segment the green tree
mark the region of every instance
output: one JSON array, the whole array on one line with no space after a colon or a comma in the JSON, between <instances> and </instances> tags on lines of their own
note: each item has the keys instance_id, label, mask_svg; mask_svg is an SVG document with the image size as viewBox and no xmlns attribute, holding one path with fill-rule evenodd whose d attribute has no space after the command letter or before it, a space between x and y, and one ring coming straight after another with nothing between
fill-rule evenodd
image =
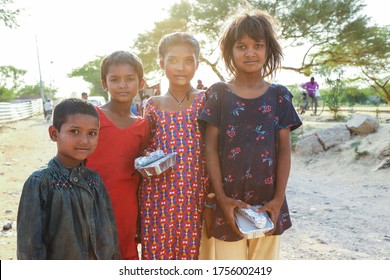
<instances>
[{"instance_id":1,"label":"green tree","mask_svg":"<svg viewBox=\"0 0 390 280\"><path fill-rule=\"evenodd\" d=\"M72 72L67 76L70 77L80 77L85 81L91 84L90 93L91 96L104 96L106 100L108 99L108 95L107 94L104 90L101 85L100 70L100 65L103 58L103 56L99 56L94 60L89 62L78 68L72 70Z\"/></svg>"},{"instance_id":2,"label":"green tree","mask_svg":"<svg viewBox=\"0 0 390 280\"><path fill-rule=\"evenodd\" d=\"M157 47L159 42L164 35L174 32L181 31L187 31L196 35L201 45L201 56L200 61L206 63L218 76L222 80L224 79L220 68L218 68L219 59L218 55L214 58L216 54L216 40L220 26L215 24L216 21L206 16L208 15L212 16L221 9L224 9L224 13L228 12L229 7L234 7L239 1L221 1L212 0L210 4L216 5L220 2L221 8L216 10L213 7L214 13L210 12L203 15L200 11L201 5L207 5L207 1L200 0L195 2L183 0L174 4L169 11L169 18L155 23L154 29L138 35L132 46L138 56L142 59L146 74L152 75L160 72L158 61L158 52Z\"/></svg>"},{"instance_id":3,"label":"green tree","mask_svg":"<svg viewBox=\"0 0 390 280\"><path fill-rule=\"evenodd\" d=\"M0 20L6 27L11 28L18 27L17 18L20 14L20 9L15 9L17 8L9 7L13 4L13 0L0 0Z\"/></svg>"},{"instance_id":4,"label":"green tree","mask_svg":"<svg viewBox=\"0 0 390 280\"><path fill-rule=\"evenodd\" d=\"M138 39L133 46L138 50L143 50L137 52L143 62L145 68L145 72L153 72L151 71L159 70L157 60L158 55L157 44L145 44L145 42L153 42L151 41L158 42L166 34L177 31L184 31L183 25L178 21L168 20L156 23L156 28L151 31L147 32L144 34L139 35Z\"/></svg>"},{"instance_id":5,"label":"green tree","mask_svg":"<svg viewBox=\"0 0 390 280\"><path fill-rule=\"evenodd\" d=\"M0 66L0 101L8 101L17 97L18 96L18 92L21 88L23 85L23 81L22 79L24 75L25 75L27 71L22 69L18 69L10 65L6 66Z\"/></svg>"},{"instance_id":6,"label":"green tree","mask_svg":"<svg viewBox=\"0 0 390 280\"><path fill-rule=\"evenodd\" d=\"M339 37L334 43L328 46L330 50L321 52L322 59L325 63L323 64L336 67L340 66L360 69L360 75L359 80L364 81L371 86L378 96L386 100L390 105L390 89L388 84L390 79L390 51L388 47L390 44L390 30L389 26L382 27L378 26L366 26L364 22L360 21L356 21L353 25L346 27L343 37Z\"/></svg>"},{"instance_id":7,"label":"green tree","mask_svg":"<svg viewBox=\"0 0 390 280\"><path fill-rule=\"evenodd\" d=\"M6 65L8 66L0 66L0 86L7 87L12 90L16 90L20 88L23 84L22 78L27 72L28 71L22 69L18 69L11 65Z\"/></svg>"},{"instance_id":8,"label":"green tree","mask_svg":"<svg viewBox=\"0 0 390 280\"><path fill-rule=\"evenodd\" d=\"M370 86L374 91L379 96L387 101L388 105L390 105L390 83L389 85L390 76L380 79L381 78L377 78L373 75L369 74L372 72L365 71L363 70L364 75L368 78L368 82L370 83Z\"/></svg>"},{"instance_id":9,"label":"green tree","mask_svg":"<svg viewBox=\"0 0 390 280\"><path fill-rule=\"evenodd\" d=\"M339 113L342 98L344 94L345 90L345 85L346 83L344 78L343 77L344 72L342 68L343 67L336 67L338 68L332 70L332 73L337 75L336 77L332 77L332 75L327 75L326 79L326 83L327 83L330 89L330 90L327 95L324 95L323 97L330 111L333 112L333 119L337 120L339 117L338 113Z\"/></svg>"},{"instance_id":10,"label":"green tree","mask_svg":"<svg viewBox=\"0 0 390 280\"><path fill-rule=\"evenodd\" d=\"M287 0L281 1L261 0L234 0L230 1L222 0L183 0L176 3L169 9L169 18L156 23L153 30L140 34L133 45L141 58L147 71L158 70L156 47L162 36L173 31L188 31L195 35L201 43L202 55L202 61L208 65L223 81L223 74L221 70L220 58L217 43L220 30L229 14L241 8L249 7L262 9L267 11L279 20L279 34L285 49L300 47L305 50L304 55L300 59L299 65L282 65L283 69L297 72L309 76L323 65L332 66L343 66L368 68L372 66L374 60L362 59L369 56L384 62L385 68L379 73L374 73L375 80L387 71L390 64L388 58L388 44L389 29L370 26L370 19L361 13L364 6L361 0ZM369 44L370 48L365 49L365 43ZM374 43L380 43L380 47Z\"/></svg>"},{"instance_id":11,"label":"green tree","mask_svg":"<svg viewBox=\"0 0 390 280\"><path fill-rule=\"evenodd\" d=\"M2 87L0 87L0 102L7 102L15 98L15 96L14 92L6 88Z\"/></svg>"},{"instance_id":12,"label":"green tree","mask_svg":"<svg viewBox=\"0 0 390 280\"><path fill-rule=\"evenodd\" d=\"M33 85L27 85L18 91L18 96L19 98L30 99L40 99L41 97L41 89L39 81L37 84ZM47 99L53 100L56 98L55 95L57 93L57 89L55 88L50 88L45 86L44 85L43 90Z\"/></svg>"},{"instance_id":13,"label":"green tree","mask_svg":"<svg viewBox=\"0 0 390 280\"><path fill-rule=\"evenodd\" d=\"M359 47L368 49L367 53L359 58L356 63L356 64L361 66L361 70L364 75L364 79L377 94L382 98L386 100L390 106L390 86L389 82L390 78L390 52L389 48L390 44L390 26L386 27L375 27L378 31L372 36L366 36L364 44L359 46ZM360 60L364 62L360 64ZM363 63L368 61L371 63Z\"/></svg>"}]
</instances>

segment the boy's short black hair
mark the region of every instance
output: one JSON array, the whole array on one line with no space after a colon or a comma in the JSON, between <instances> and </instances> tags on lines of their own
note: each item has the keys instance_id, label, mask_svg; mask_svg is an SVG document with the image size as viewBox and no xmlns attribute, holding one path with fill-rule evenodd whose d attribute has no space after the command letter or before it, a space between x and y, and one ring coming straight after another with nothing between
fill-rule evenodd
<instances>
[{"instance_id":1,"label":"boy's short black hair","mask_svg":"<svg viewBox=\"0 0 390 280\"><path fill-rule=\"evenodd\" d=\"M138 77L140 82L143 80L144 76L144 70L142 62L140 58L134 54L131 53L127 51L117 51L107 56L102 60L100 69L101 71L101 79L102 81L106 81L106 77L110 66L114 65L123 64L128 64L134 67L135 70L138 75Z\"/></svg>"},{"instance_id":2,"label":"boy's short black hair","mask_svg":"<svg viewBox=\"0 0 390 280\"><path fill-rule=\"evenodd\" d=\"M87 102L78 98L69 98L63 100L57 105L55 106L53 116L53 126L59 131L60 131L62 124L66 122L68 117L75 114L85 114L94 117L99 121L99 114L97 110L94 105Z\"/></svg>"}]
</instances>

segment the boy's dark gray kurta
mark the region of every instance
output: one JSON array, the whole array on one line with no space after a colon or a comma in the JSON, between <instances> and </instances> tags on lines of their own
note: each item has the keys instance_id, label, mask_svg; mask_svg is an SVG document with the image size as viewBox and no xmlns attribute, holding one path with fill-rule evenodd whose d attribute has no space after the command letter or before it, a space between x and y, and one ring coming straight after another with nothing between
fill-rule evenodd
<instances>
[{"instance_id":1,"label":"boy's dark gray kurta","mask_svg":"<svg viewBox=\"0 0 390 280\"><path fill-rule=\"evenodd\" d=\"M67 168L60 163L57 158L53 158L46 168L36 171L28 178L24 185L19 206L17 221L17 259L52 259L63 260L68 259L72 260L87 259L119 259L119 249L116 225L111 203L105 187L99 175L94 171L83 166L76 168Z\"/></svg>"}]
</instances>

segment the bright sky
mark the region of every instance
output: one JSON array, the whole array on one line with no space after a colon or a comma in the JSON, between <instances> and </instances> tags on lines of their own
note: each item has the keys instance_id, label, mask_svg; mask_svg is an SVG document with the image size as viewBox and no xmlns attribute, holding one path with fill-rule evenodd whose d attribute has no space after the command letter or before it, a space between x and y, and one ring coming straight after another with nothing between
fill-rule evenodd
<instances>
[{"instance_id":1,"label":"bright sky","mask_svg":"<svg viewBox=\"0 0 390 280\"><path fill-rule=\"evenodd\" d=\"M113 0L106 1L84 0L51 1L47 0L13 0L16 6L24 9L19 22L21 27L14 29L9 29L0 24L0 39L1 37L0 65L11 65L19 69L24 69L28 71L26 75L26 84L35 84L39 82L39 71L37 53L38 46L42 78L48 88L52 84L59 89L58 96L69 96L73 93L80 95L82 91L88 91L88 85L80 79L66 77L71 71L96 58L97 55L104 55L120 49L128 49L132 42L138 34L153 28L155 22L165 18L165 12L175 0L147 0L135 1ZM366 12L377 23L381 25L390 25L390 18L386 9L384 9L382 0L367 0ZM211 84L217 77L198 70L194 80L201 78L206 86ZM291 79L297 79L295 75L288 74L279 79L285 84L292 83ZM287 54L286 62L289 58Z\"/></svg>"}]
</instances>

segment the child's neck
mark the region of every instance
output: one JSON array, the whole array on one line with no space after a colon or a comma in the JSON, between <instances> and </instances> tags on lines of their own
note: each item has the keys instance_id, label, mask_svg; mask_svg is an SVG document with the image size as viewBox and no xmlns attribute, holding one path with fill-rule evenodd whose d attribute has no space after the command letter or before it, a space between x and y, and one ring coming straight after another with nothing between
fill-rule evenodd
<instances>
[{"instance_id":1,"label":"child's neck","mask_svg":"<svg viewBox=\"0 0 390 280\"><path fill-rule=\"evenodd\" d=\"M103 106L105 108L111 112L119 115L128 116L131 111L131 102L130 104L126 103L122 103L111 100Z\"/></svg>"},{"instance_id":2,"label":"child's neck","mask_svg":"<svg viewBox=\"0 0 390 280\"><path fill-rule=\"evenodd\" d=\"M241 88L249 88L247 89L254 88L259 88L264 86L267 84L263 78L259 75L251 76L253 75L240 75L238 76L232 80L232 83Z\"/></svg>"},{"instance_id":3,"label":"child's neck","mask_svg":"<svg viewBox=\"0 0 390 280\"><path fill-rule=\"evenodd\" d=\"M168 93L176 97L177 98L182 98L185 96L189 95L193 90L193 88L191 84L181 85L175 85L169 84L168 91Z\"/></svg>"},{"instance_id":4,"label":"child's neck","mask_svg":"<svg viewBox=\"0 0 390 280\"><path fill-rule=\"evenodd\" d=\"M257 74L246 74L242 75L239 74L231 81L238 85L248 87L255 87L259 85L260 84L265 84L264 78L259 74L255 73Z\"/></svg>"},{"instance_id":5,"label":"child's neck","mask_svg":"<svg viewBox=\"0 0 390 280\"><path fill-rule=\"evenodd\" d=\"M232 80L229 84L232 90L239 96L245 98L255 98L260 96L264 94L268 88L268 84L262 77L254 78L256 79L250 78L236 77L236 78Z\"/></svg>"}]
</instances>

